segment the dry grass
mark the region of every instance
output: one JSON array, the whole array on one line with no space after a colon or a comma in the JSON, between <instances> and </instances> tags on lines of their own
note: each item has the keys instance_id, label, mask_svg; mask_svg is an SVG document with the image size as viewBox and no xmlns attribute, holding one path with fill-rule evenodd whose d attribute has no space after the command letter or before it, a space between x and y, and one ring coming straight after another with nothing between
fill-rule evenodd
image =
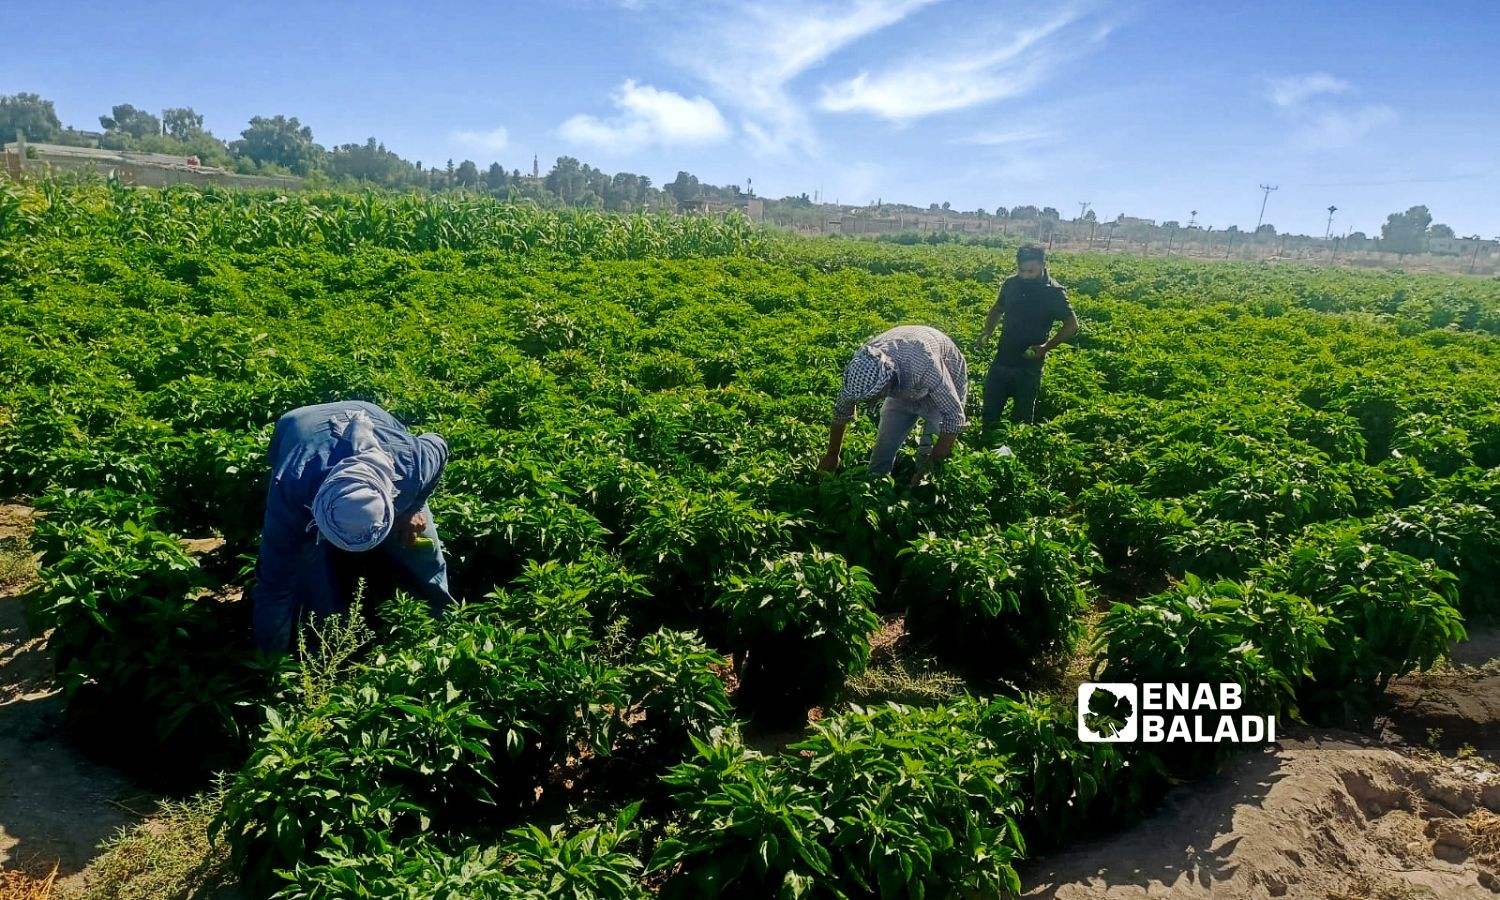
<instances>
[{"instance_id":1,"label":"dry grass","mask_svg":"<svg viewBox=\"0 0 1500 900\"><path fill-rule=\"evenodd\" d=\"M39 878L16 871L0 870L0 900L51 900L57 876L56 867L47 876Z\"/></svg>"},{"instance_id":2,"label":"dry grass","mask_svg":"<svg viewBox=\"0 0 1500 900\"><path fill-rule=\"evenodd\" d=\"M38 559L23 539L0 544L0 588L25 585L34 580L38 574Z\"/></svg>"},{"instance_id":3,"label":"dry grass","mask_svg":"<svg viewBox=\"0 0 1500 900\"><path fill-rule=\"evenodd\" d=\"M1328 896L1330 900L1426 900L1438 897L1436 893L1427 888L1402 881L1383 877L1378 880L1370 876L1359 876L1343 890L1330 892Z\"/></svg>"},{"instance_id":4,"label":"dry grass","mask_svg":"<svg viewBox=\"0 0 1500 900\"><path fill-rule=\"evenodd\" d=\"M848 679L845 686L848 700L864 705L887 701L925 705L950 700L963 692L965 684L962 678L952 673L938 669L926 669L918 668L900 659L892 659L870 667L865 671Z\"/></svg>"},{"instance_id":5,"label":"dry grass","mask_svg":"<svg viewBox=\"0 0 1500 900\"><path fill-rule=\"evenodd\" d=\"M154 815L138 825L125 829L104 845L102 854L91 864L89 881L76 900L159 900L209 897L232 881L227 847L211 839L211 823L222 803L222 792L212 790L181 803L164 803Z\"/></svg>"},{"instance_id":6,"label":"dry grass","mask_svg":"<svg viewBox=\"0 0 1500 900\"><path fill-rule=\"evenodd\" d=\"M1500 816L1486 809L1479 809L1469 815L1465 821L1471 849L1476 855L1500 857Z\"/></svg>"}]
</instances>

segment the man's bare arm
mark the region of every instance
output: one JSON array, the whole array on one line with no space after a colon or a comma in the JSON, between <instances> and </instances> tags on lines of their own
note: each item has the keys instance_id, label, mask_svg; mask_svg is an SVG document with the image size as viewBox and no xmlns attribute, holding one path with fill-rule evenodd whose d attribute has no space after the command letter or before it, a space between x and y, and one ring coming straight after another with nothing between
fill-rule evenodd
<instances>
[{"instance_id":1,"label":"man's bare arm","mask_svg":"<svg viewBox=\"0 0 1500 900\"><path fill-rule=\"evenodd\" d=\"M848 423L847 421L835 421L831 426L827 449L817 468L819 472L834 472L838 467L843 440Z\"/></svg>"},{"instance_id":2,"label":"man's bare arm","mask_svg":"<svg viewBox=\"0 0 1500 900\"><path fill-rule=\"evenodd\" d=\"M1060 329L1050 338L1046 342L1029 347L1029 354L1031 359L1039 360L1045 357L1049 352L1075 335L1079 329L1079 324L1076 315L1070 315L1064 322Z\"/></svg>"},{"instance_id":3,"label":"man's bare arm","mask_svg":"<svg viewBox=\"0 0 1500 900\"><path fill-rule=\"evenodd\" d=\"M1069 316L1063 323L1061 328L1043 345L1049 350L1071 339L1079 330L1079 324L1076 314Z\"/></svg>"}]
</instances>

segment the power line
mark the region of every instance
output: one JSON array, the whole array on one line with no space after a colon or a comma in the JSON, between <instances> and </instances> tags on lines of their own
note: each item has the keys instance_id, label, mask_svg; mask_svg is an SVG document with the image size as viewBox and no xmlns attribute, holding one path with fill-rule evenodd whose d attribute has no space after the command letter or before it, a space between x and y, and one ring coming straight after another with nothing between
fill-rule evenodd
<instances>
[{"instance_id":1,"label":"power line","mask_svg":"<svg viewBox=\"0 0 1500 900\"><path fill-rule=\"evenodd\" d=\"M1256 227L1256 232L1258 232L1263 221L1266 207L1270 193L1280 188L1276 186L1262 184L1258 187L1263 191L1263 201Z\"/></svg>"},{"instance_id":2,"label":"power line","mask_svg":"<svg viewBox=\"0 0 1500 900\"><path fill-rule=\"evenodd\" d=\"M1328 215L1327 226L1325 230L1325 240L1328 240L1331 236L1331 226L1334 215L1339 208L1334 205L1330 205L1327 209Z\"/></svg>"}]
</instances>

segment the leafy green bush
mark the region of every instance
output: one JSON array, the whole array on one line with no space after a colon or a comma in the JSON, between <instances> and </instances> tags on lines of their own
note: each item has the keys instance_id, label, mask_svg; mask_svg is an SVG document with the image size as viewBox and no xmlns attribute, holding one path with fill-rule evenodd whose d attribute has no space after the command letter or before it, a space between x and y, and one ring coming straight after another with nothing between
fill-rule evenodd
<instances>
[{"instance_id":1,"label":"leafy green bush","mask_svg":"<svg viewBox=\"0 0 1500 900\"><path fill-rule=\"evenodd\" d=\"M786 516L759 508L730 490L708 493L687 491L660 499L646 508L626 539L625 554L641 570L654 573L651 585L663 619L669 623L695 613L700 615L713 586L733 569L778 552L787 543L792 522Z\"/></svg>"},{"instance_id":2,"label":"leafy green bush","mask_svg":"<svg viewBox=\"0 0 1500 900\"><path fill-rule=\"evenodd\" d=\"M1029 695L1018 700L998 696L986 704L976 704L974 728L993 742L996 750L1006 756L1016 794L1021 798L1020 825L1031 852L1059 846L1082 835L1115 828L1147 806L1147 801L1166 785L1152 754L1123 752L1112 743L1084 743L1077 738L1075 711L1070 704Z\"/></svg>"},{"instance_id":3,"label":"leafy green bush","mask_svg":"<svg viewBox=\"0 0 1500 900\"><path fill-rule=\"evenodd\" d=\"M724 681L716 670L727 663L722 657L708 649L696 634L663 629L644 638L626 660L623 676L625 694L633 708L639 710L643 717L641 722L630 727L631 736L647 752L656 757L675 761L691 751L691 738L707 739L713 729L729 726L731 708Z\"/></svg>"},{"instance_id":4,"label":"leafy green bush","mask_svg":"<svg viewBox=\"0 0 1500 900\"><path fill-rule=\"evenodd\" d=\"M543 896L563 900L644 900L650 895L641 883L642 864L628 849L640 840L638 831L632 824L639 805L625 808L612 824L591 826L571 834L556 826L546 831L534 825L513 829L499 845L469 847L452 854L431 842L416 840L393 844L379 835L372 836L370 848L355 852L337 840L317 864L300 865L286 875L291 883L276 894L277 900L334 900L353 896L424 900L532 900Z\"/></svg>"},{"instance_id":5,"label":"leafy green bush","mask_svg":"<svg viewBox=\"0 0 1500 900\"><path fill-rule=\"evenodd\" d=\"M1383 513L1370 520L1367 530L1370 539L1392 549L1420 559L1431 560L1440 568L1453 572L1457 577L1458 607L1467 615L1500 615L1500 517L1483 506L1435 499L1422 504Z\"/></svg>"},{"instance_id":6,"label":"leafy green bush","mask_svg":"<svg viewBox=\"0 0 1500 900\"><path fill-rule=\"evenodd\" d=\"M819 723L813 737L791 748L797 755L772 760L746 749L732 735L699 747L699 756L677 767L666 779L685 814L657 849L651 868L673 873L662 892L667 896L849 896L995 895L1020 890L1013 863L1026 849L1014 816L1020 811L1005 761L990 740L974 728L972 711L966 708L909 709L893 705L871 710L855 709Z\"/></svg>"},{"instance_id":7,"label":"leafy green bush","mask_svg":"<svg viewBox=\"0 0 1500 900\"><path fill-rule=\"evenodd\" d=\"M931 534L918 539L904 552L909 558L901 592L907 607L907 629L915 637L929 642L945 659L967 670L990 675L1022 670L1036 659L1070 651L1081 633L1081 614L1086 608L1085 578L1095 567L1092 551L1080 528L1068 522L1054 519L1032 519L1022 524L949 538Z\"/></svg>"},{"instance_id":8,"label":"leafy green bush","mask_svg":"<svg viewBox=\"0 0 1500 900\"><path fill-rule=\"evenodd\" d=\"M1096 675L1108 680L1141 682L1234 683L1241 685L1247 714L1298 716L1296 685L1327 645L1323 634L1330 622L1305 598L1273 590L1260 583L1224 581L1209 583L1189 574L1180 584L1163 593L1141 599L1135 606L1115 603L1098 625Z\"/></svg>"},{"instance_id":9,"label":"leafy green bush","mask_svg":"<svg viewBox=\"0 0 1500 900\"><path fill-rule=\"evenodd\" d=\"M340 836L350 852L363 852L369 833L384 832L399 840L475 819L512 816L532 798L546 771L582 742L601 753L609 749L612 719L604 710L624 705L617 674L595 660L594 643L578 631L537 632L454 617L434 637L377 658L319 707L267 710L268 725L245 767L228 787L221 819L236 861L255 883L269 883L269 873L310 859Z\"/></svg>"},{"instance_id":10,"label":"leafy green bush","mask_svg":"<svg viewBox=\"0 0 1500 900\"><path fill-rule=\"evenodd\" d=\"M767 559L743 574L733 575L714 605L727 619L730 641L739 649L740 699L746 708L759 717L800 719L808 707L826 702L845 677L863 670L869 656L869 636L880 624L871 606L875 588L862 568L850 565L840 556L815 550Z\"/></svg>"},{"instance_id":11,"label":"leafy green bush","mask_svg":"<svg viewBox=\"0 0 1500 900\"><path fill-rule=\"evenodd\" d=\"M156 512L120 495L107 492L66 495L47 502L52 512L38 523L34 542L44 555L42 585L29 599L29 611L39 628L51 629L46 642L70 699L70 716L87 731L112 742L123 741L141 760L171 758L178 773L200 772L231 754L240 736L241 705L259 698L267 688L267 668L250 652L244 606L216 598L196 560L187 554L180 539L151 527ZM146 524L131 518L110 521L123 512L143 515ZM77 517L56 514L64 509Z\"/></svg>"},{"instance_id":12,"label":"leafy green bush","mask_svg":"<svg viewBox=\"0 0 1500 900\"><path fill-rule=\"evenodd\" d=\"M1456 604L1455 576L1433 564L1373 543L1356 527L1329 528L1308 539L1266 566L1265 577L1270 584L1309 598L1329 620L1325 635L1327 645L1312 661L1311 669L1320 704L1353 708L1384 688L1391 678L1428 668L1447 654L1449 642L1462 639L1465 633Z\"/></svg>"}]
</instances>

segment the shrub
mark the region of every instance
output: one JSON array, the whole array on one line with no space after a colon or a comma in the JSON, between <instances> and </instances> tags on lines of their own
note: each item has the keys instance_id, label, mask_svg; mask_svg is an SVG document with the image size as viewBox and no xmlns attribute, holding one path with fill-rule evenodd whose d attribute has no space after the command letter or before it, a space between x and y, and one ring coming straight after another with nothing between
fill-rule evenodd
<instances>
[{"instance_id":1,"label":"shrub","mask_svg":"<svg viewBox=\"0 0 1500 900\"><path fill-rule=\"evenodd\" d=\"M654 756L676 761L691 750L691 738L707 739L713 730L730 724L730 704L723 679L715 669L725 665L723 657L707 648L696 634L663 629L644 638L627 659L623 673L624 690L631 706L643 715L643 720L630 728L642 749Z\"/></svg>"},{"instance_id":2,"label":"shrub","mask_svg":"<svg viewBox=\"0 0 1500 900\"><path fill-rule=\"evenodd\" d=\"M1326 644L1314 658L1311 668L1321 704L1354 708L1387 685L1391 678L1427 668L1446 655L1449 643L1464 638L1462 618L1456 608L1455 576L1433 564L1372 543L1356 527L1323 529L1266 566L1265 577L1272 585L1308 597L1329 620Z\"/></svg>"},{"instance_id":3,"label":"shrub","mask_svg":"<svg viewBox=\"0 0 1500 900\"><path fill-rule=\"evenodd\" d=\"M628 849L640 839L632 823L639 806L627 807L613 823L585 828L570 834L557 825L547 831L532 825L512 830L499 845L467 847L451 854L434 842L419 840L393 843L375 834L368 849L356 851L337 841L318 863L298 866L285 876L291 883L276 894L277 900L332 900L349 897L376 897L397 900L528 900L545 897L567 900L645 900L649 895L640 880L642 864Z\"/></svg>"},{"instance_id":4,"label":"shrub","mask_svg":"<svg viewBox=\"0 0 1500 900\"><path fill-rule=\"evenodd\" d=\"M249 761L228 788L220 820L238 864L255 884L267 884L271 871L309 860L340 836L348 852L364 852L369 833L385 832L400 840L482 816L491 820L512 815L533 796L545 772L582 742L600 752L609 750L611 725L605 710L623 705L616 674L594 660L594 643L578 631L540 632L450 617L436 636L377 658L319 708L268 709L267 726Z\"/></svg>"},{"instance_id":5,"label":"shrub","mask_svg":"<svg viewBox=\"0 0 1500 900\"><path fill-rule=\"evenodd\" d=\"M913 636L930 642L941 655L963 669L989 675L1022 670L1035 659L1071 651L1080 633L1080 615L1088 604L1083 582L1096 563L1081 529L1063 520L1033 519L1019 525L953 537L930 534L915 540L904 553L909 557L901 593L908 609L907 628Z\"/></svg>"},{"instance_id":6,"label":"shrub","mask_svg":"<svg viewBox=\"0 0 1500 900\"><path fill-rule=\"evenodd\" d=\"M1235 683L1243 687L1246 713L1298 716L1296 686L1320 651L1327 648L1323 633L1328 621L1304 598L1270 589L1263 584L1226 581L1208 583L1190 575L1170 590L1142 599L1134 606L1116 603L1098 624L1095 674L1109 680L1142 682Z\"/></svg>"},{"instance_id":7,"label":"shrub","mask_svg":"<svg viewBox=\"0 0 1500 900\"><path fill-rule=\"evenodd\" d=\"M1111 743L1085 743L1077 739L1076 713L1070 704L1034 696L1025 696L1018 700L1000 697L976 706L974 728L994 742L996 750L1006 756L1015 791L1021 800L1020 826L1030 852L1056 847L1083 834L1114 828L1146 807L1149 796L1165 786L1150 754L1123 752Z\"/></svg>"},{"instance_id":8,"label":"shrub","mask_svg":"<svg viewBox=\"0 0 1500 900\"><path fill-rule=\"evenodd\" d=\"M651 868L673 872L662 893L667 896L908 896L1018 893L1021 884L1012 864L1026 849L1015 818L1019 808L1003 755L974 725L972 708L960 706L910 709L893 705L869 710L857 708L819 723L813 737L792 747L796 755L772 760L745 749L733 735L698 745L699 756L675 768L666 778L684 814L654 855Z\"/></svg>"},{"instance_id":9,"label":"shrub","mask_svg":"<svg viewBox=\"0 0 1500 900\"><path fill-rule=\"evenodd\" d=\"M836 823L823 812L821 795L792 779L768 758L743 746L735 732L726 732L711 742L694 740L697 756L676 767L664 778L683 813L682 819L657 846L650 865L651 870L672 872L661 893L666 898L801 896L833 881L831 845Z\"/></svg>"},{"instance_id":10,"label":"shrub","mask_svg":"<svg viewBox=\"0 0 1500 900\"><path fill-rule=\"evenodd\" d=\"M751 564L755 559L777 553L787 542L791 521L784 515L761 509L731 491L704 493L686 490L660 499L643 510L640 520L634 525L625 543L625 554L638 570L647 572L661 619L669 623L689 618L691 613L703 613L703 600L711 595L711 588L731 570Z\"/></svg>"},{"instance_id":11,"label":"shrub","mask_svg":"<svg viewBox=\"0 0 1500 900\"><path fill-rule=\"evenodd\" d=\"M29 610L38 627L51 630L47 641L68 696L70 718L118 749L124 745L160 771L199 772L225 760L239 738L241 705L262 695L266 687L266 666L250 651L245 608L213 596L197 561L186 553L180 540L137 520L108 521L129 508L151 521L155 513L107 492L58 498L50 514L39 520L34 539L43 552L42 586L29 599ZM57 514L62 508L78 512L76 518ZM163 752L174 765L160 767Z\"/></svg>"},{"instance_id":12,"label":"shrub","mask_svg":"<svg viewBox=\"0 0 1500 900\"><path fill-rule=\"evenodd\" d=\"M746 708L761 717L799 719L809 706L825 702L848 675L862 671L869 657L868 637L880 624L871 606L875 588L862 568L850 565L840 556L815 550L767 559L746 573L732 576L725 590L716 599L714 607L726 617L731 641L740 651L740 697Z\"/></svg>"},{"instance_id":13,"label":"shrub","mask_svg":"<svg viewBox=\"0 0 1500 900\"><path fill-rule=\"evenodd\" d=\"M1482 505L1434 499L1422 504L1386 512L1371 519L1366 532L1373 541L1411 556L1428 560L1457 576L1458 606L1465 615L1500 615L1500 518Z\"/></svg>"}]
</instances>

